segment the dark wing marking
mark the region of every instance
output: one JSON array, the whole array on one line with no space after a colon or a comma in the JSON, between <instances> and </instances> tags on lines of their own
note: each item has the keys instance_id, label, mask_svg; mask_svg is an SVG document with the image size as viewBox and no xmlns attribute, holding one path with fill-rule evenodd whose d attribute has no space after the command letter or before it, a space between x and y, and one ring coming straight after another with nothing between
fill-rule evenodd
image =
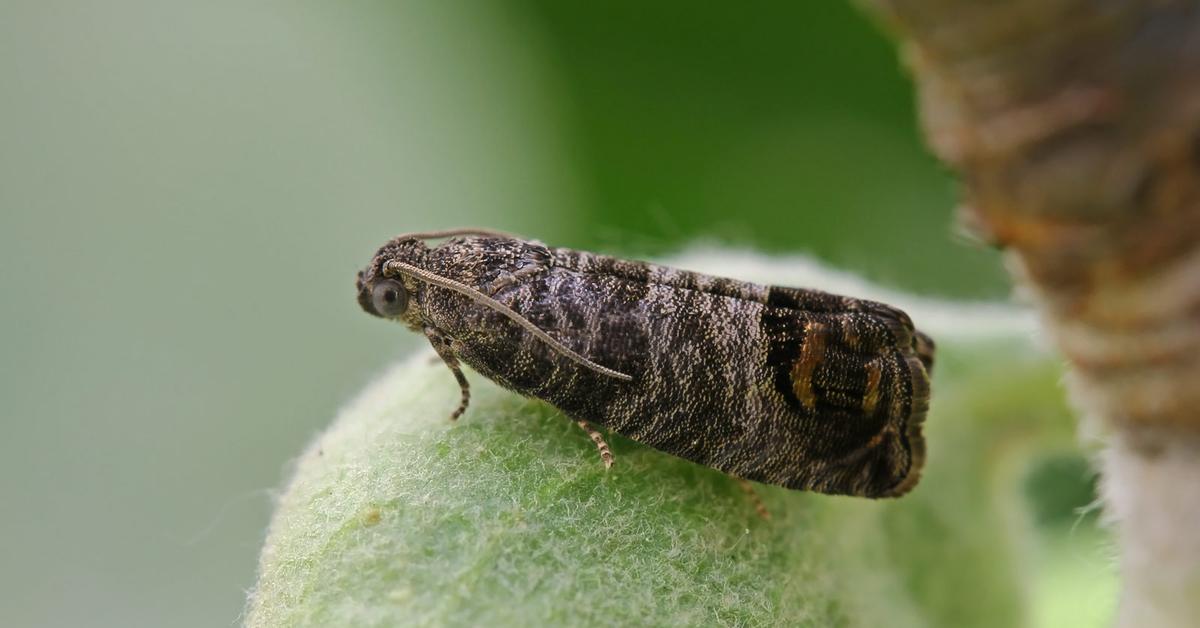
<instances>
[{"instance_id":1,"label":"dark wing marking","mask_svg":"<svg viewBox=\"0 0 1200 628\"><path fill-rule=\"evenodd\" d=\"M929 404L929 377L917 346L932 348L894 308L881 309L866 301L863 307L843 313L815 315L799 309L768 307L763 312L763 329L769 341L767 364L775 392L785 399L789 408L822 435L824 442L809 442L804 456L797 456L792 464L772 471L776 476L763 480L789 487L874 497L902 495L916 484L926 453L921 429Z\"/></svg>"}]
</instances>

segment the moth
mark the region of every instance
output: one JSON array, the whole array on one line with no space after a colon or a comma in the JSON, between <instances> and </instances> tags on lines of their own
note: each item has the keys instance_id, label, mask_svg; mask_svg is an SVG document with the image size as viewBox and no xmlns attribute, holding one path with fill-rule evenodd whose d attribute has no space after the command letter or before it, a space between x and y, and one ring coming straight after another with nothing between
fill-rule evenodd
<instances>
[{"instance_id":1,"label":"moth","mask_svg":"<svg viewBox=\"0 0 1200 628\"><path fill-rule=\"evenodd\" d=\"M594 439L607 467L613 459L595 424L654 448L743 479L795 489L876 498L903 495L917 483L926 454L921 428L928 408L934 345L901 310L885 304L811 290L757 284L543 244L494 231L462 229L399 235L381 247L357 279L357 301L369 314L400 322L425 336L460 384L461 402L450 418L461 416L469 404L469 385L460 368L463 363L507 389L551 403L580 424Z\"/></svg>"}]
</instances>

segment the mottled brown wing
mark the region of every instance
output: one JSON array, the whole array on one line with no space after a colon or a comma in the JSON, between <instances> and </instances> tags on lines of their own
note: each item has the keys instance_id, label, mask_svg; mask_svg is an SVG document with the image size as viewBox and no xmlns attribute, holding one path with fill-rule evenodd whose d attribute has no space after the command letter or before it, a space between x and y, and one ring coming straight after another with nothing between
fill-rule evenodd
<instances>
[{"instance_id":1,"label":"mottled brown wing","mask_svg":"<svg viewBox=\"0 0 1200 628\"><path fill-rule=\"evenodd\" d=\"M664 417L675 404L686 403L702 409L703 417L680 415L676 421L661 421L651 429L623 422L616 425L654 447L747 479L798 489L870 497L898 496L916 485L926 456L922 428L929 402L929 376L934 350L932 339L916 330L906 313L890 305L818 291L756 284L656 266L592 258L594 264L634 283L646 282L677 291L672 299L674 316L689 321L685 333L711 342L710 357L731 360L725 340L729 334L762 340L755 353L742 356L745 371L761 373L763 380L720 394L693 382L704 379L712 366L699 359L691 373L654 392L665 400L650 415ZM721 399L726 395L762 396L754 405L763 413L745 418L752 425L739 426L735 400ZM651 333L658 346L681 350L689 344L687 337L675 337L675 330L667 327ZM755 303L755 307L721 305L726 298ZM670 362L676 374L689 373L676 359ZM750 320L731 315L739 311L758 314ZM674 389L688 391L679 397Z\"/></svg>"}]
</instances>

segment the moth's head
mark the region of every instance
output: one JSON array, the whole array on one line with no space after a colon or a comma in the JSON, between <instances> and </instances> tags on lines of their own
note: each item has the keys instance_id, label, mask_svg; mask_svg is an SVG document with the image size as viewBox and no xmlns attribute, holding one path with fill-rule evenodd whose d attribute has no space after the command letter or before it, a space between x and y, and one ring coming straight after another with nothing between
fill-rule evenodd
<instances>
[{"instance_id":1,"label":"moth's head","mask_svg":"<svg viewBox=\"0 0 1200 628\"><path fill-rule=\"evenodd\" d=\"M401 321L412 326L416 324L415 299L418 284L396 272L389 272L388 263L395 261L419 267L423 267L428 249L419 239L401 237L390 241L379 249L366 268L358 272L356 284L358 302L364 311L378 317Z\"/></svg>"}]
</instances>

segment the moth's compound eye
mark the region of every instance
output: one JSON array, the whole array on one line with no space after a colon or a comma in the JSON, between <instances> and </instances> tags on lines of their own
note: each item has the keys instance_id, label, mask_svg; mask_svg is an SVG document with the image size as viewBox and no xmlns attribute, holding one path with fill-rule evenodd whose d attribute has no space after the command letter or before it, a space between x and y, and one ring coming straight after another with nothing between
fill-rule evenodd
<instances>
[{"instance_id":1,"label":"moth's compound eye","mask_svg":"<svg viewBox=\"0 0 1200 628\"><path fill-rule=\"evenodd\" d=\"M407 306L407 294L404 287L400 282L388 279L377 282L372 290L372 303L375 310L380 316L389 317L397 316L403 313Z\"/></svg>"}]
</instances>

